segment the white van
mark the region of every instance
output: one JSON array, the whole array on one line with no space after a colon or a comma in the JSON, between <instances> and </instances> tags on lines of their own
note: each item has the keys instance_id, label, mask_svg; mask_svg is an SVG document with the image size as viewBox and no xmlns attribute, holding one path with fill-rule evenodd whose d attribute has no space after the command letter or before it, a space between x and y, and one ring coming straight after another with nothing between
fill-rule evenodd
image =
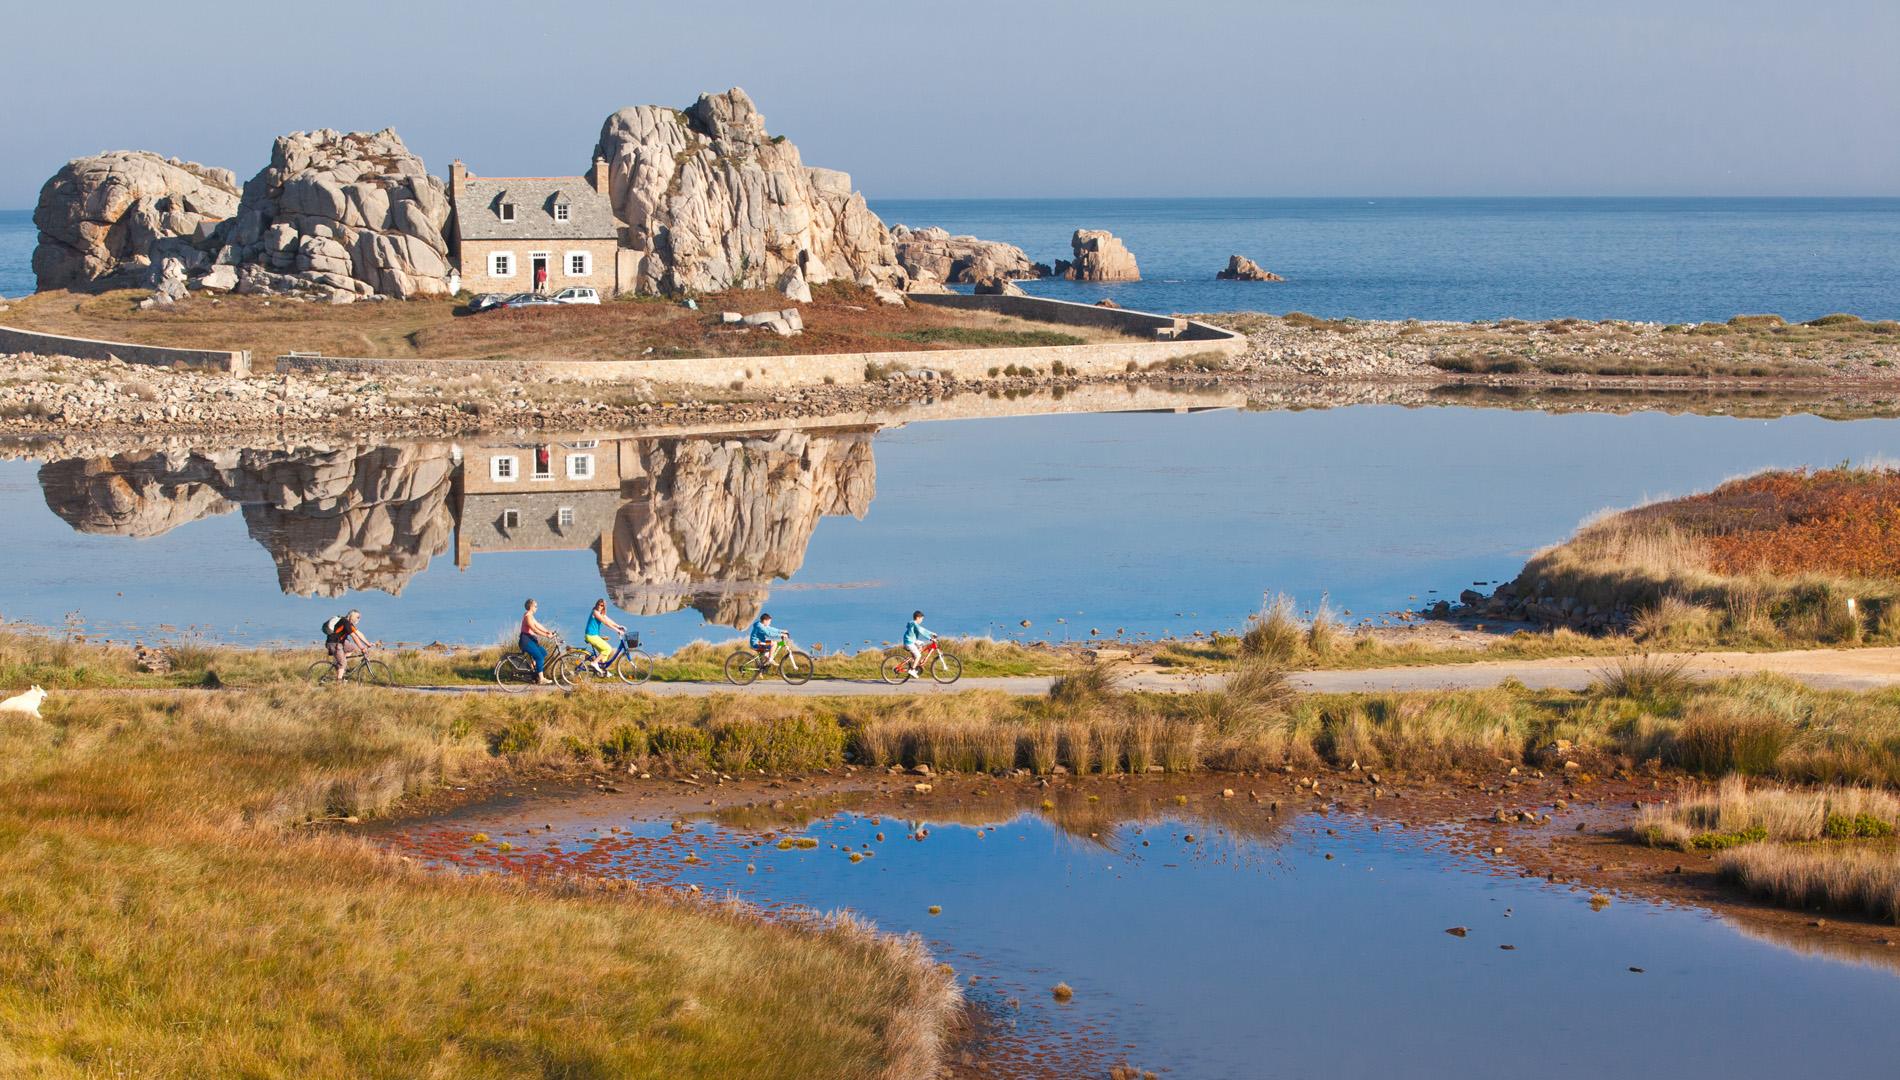
<instances>
[{"instance_id":1,"label":"white van","mask_svg":"<svg viewBox=\"0 0 1900 1080\"><path fill-rule=\"evenodd\" d=\"M601 303L600 297L597 289L590 287L568 287L552 295L549 299L556 303L563 304L590 304L597 305Z\"/></svg>"}]
</instances>

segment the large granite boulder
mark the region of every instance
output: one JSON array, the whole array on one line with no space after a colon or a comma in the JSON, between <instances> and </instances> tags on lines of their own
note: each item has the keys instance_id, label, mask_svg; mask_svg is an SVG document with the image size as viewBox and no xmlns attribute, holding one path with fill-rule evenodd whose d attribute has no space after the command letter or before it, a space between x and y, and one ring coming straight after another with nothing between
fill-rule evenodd
<instances>
[{"instance_id":1,"label":"large granite boulder","mask_svg":"<svg viewBox=\"0 0 1900 1080\"><path fill-rule=\"evenodd\" d=\"M892 227L891 236L898 261L911 278L954 283L972 283L993 278L1012 279L1031 279L1049 276L1051 267L1033 262L1020 247L997 241L988 241L965 235L953 235L938 226L912 229L900 224Z\"/></svg>"},{"instance_id":2,"label":"large granite boulder","mask_svg":"<svg viewBox=\"0 0 1900 1080\"><path fill-rule=\"evenodd\" d=\"M809 286L840 278L868 285L903 283L889 231L853 189L847 173L803 165L798 149L782 136L768 136L763 118L743 90L735 88L719 95L703 95L686 111L651 105L625 107L606 119L594 154L608 162L611 199L637 263L632 288L647 295L718 291L734 287L769 288L795 268Z\"/></svg>"},{"instance_id":3,"label":"large granite boulder","mask_svg":"<svg viewBox=\"0 0 1900 1080\"><path fill-rule=\"evenodd\" d=\"M1216 274L1217 280L1253 281L1276 282L1285 280L1280 276L1266 270L1253 260L1238 254L1230 255L1227 266Z\"/></svg>"},{"instance_id":4,"label":"large granite boulder","mask_svg":"<svg viewBox=\"0 0 1900 1080\"><path fill-rule=\"evenodd\" d=\"M1058 261L1055 268L1058 275L1071 280L1098 282L1137 281L1141 279L1135 258L1120 239L1107 231L1078 229L1072 236L1072 261Z\"/></svg>"},{"instance_id":5,"label":"large granite boulder","mask_svg":"<svg viewBox=\"0 0 1900 1080\"><path fill-rule=\"evenodd\" d=\"M443 231L451 214L445 183L429 173L393 130L345 133L326 129L286 134L275 141L270 164L247 183L218 262L259 269L240 276L239 291L310 291L338 300L377 295L401 299L449 294L450 258Z\"/></svg>"},{"instance_id":6,"label":"large granite boulder","mask_svg":"<svg viewBox=\"0 0 1900 1080\"><path fill-rule=\"evenodd\" d=\"M40 235L32 260L39 290L102 288L148 284L153 265L169 255L189 269L210 263L201 247L216 224L236 213L240 198L235 176L229 170L207 167L146 151L113 151L70 161L43 185L33 218Z\"/></svg>"}]
</instances>

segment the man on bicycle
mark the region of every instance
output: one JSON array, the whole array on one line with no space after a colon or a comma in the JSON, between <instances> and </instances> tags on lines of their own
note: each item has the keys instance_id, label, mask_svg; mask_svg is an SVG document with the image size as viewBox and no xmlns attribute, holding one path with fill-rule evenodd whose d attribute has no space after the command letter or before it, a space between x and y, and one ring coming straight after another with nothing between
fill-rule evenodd
<instances>
[{"instance_id":1,"label":"man on bicycle","mask_svg":"<svg viewBox=\"0 0 1900 1080\"><path fill-rule=\"evenodd\" d=\"M903 635L903 645L913 659L908 672L910 678L918 678L921 673L923 650L924 644L937 640L938 635L923 626L924 612L914 611L910 621L906 624Z\"/></svg>"},{"instance_id":2,"label":"man on bicycle","mask_svg":"<svg viewBox=\"0 0 1900 1080\"><path fill-rule=\"evenodd\" d=\"M762 657L761 666L768 667L775 660L779 645L787 636L787 632L772 626L772 617L768 611L761 614L751 627L748 635L750 646Z\"/></svg>"},{"instance_id":3,"label":"man on bicycle","mask_svg":"<svg viewBox=\"0 0 1900 1080\"><path fill-rule=\"evenodd\" d=\"M359 629L361 612L353 608L345 615L333 618L324 624L325 646L331 658L338 682L343 681L348 660L352 657L368 655L370 644Z\"/></svg>"},{"instance_id":4,"label":"man on bicycle","mask_svg":"<svg viewBox=\"0 0 1900 1080\"><path fill-rule=\"evenodd\" d=\"M584 641L595 650L596 655L591 662L597 672L602 670L601 665L612 655L614 648L605 635L608 629L624 637L625 628L608 617L606 599L599 599L591 610L584 634Z\"/></svg>"}]
</instances>

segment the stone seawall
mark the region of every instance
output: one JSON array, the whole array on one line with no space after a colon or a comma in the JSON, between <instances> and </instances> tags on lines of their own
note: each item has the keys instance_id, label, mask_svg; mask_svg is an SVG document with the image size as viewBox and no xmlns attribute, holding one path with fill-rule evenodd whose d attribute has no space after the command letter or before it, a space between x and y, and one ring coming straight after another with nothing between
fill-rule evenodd
<instances>
[{"instance_id":1,"label":"stone seawall","mask_svg":"<svg viewBox=\"0 0 1900 1080\"><path fill-rule=\"evenodd\" d=\"M537 361L287 356L276 358L277 371L399 371L406 374L452 377L484 372L511 379L535 378L582 382L621 382L637 379L665 385L772 389L872 381L893 372L925 369L959 379L979 379L1012 367L1021 373L1050 374L1059 363L1064 372L1083 375L1104 375L1205 358L1218 360L1241 355L1249 347L1245 337L1213 326L1174 317L1029 297L941 295L911 296L913 301L966 310L985 310L1046 323L1117 330L1139 336L1128 341L1069 345L792 355L592 361Z\"/></svg>"},{"instance_id":2,"label":"stone seawall","mask_svg":"<svg viewBox=\"0 0 1900 1080\"><path fill-rule=\"evenodd\" d=\"M0 326L0 353L13 353L70 357L89 360L117 359L128 364L183 368L223 372L242 377L250 372L251 356L248 351L186 349L95 340L42 333Z\"/></svg>"}]
</instances>

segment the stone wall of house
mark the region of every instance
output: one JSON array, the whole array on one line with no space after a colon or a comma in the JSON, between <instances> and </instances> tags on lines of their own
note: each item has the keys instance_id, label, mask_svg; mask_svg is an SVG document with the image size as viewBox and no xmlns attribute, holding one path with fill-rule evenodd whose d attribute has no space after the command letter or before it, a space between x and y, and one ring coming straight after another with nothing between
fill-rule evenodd
<instances>
[{"instance_id":1,"label":"stone wall of house","mask_svg":"<svg viewBox=\"0 0 1900 1080\"><path fill-rule=\"evenodd\" d=\"M618 270L621 263L619 245L612 239L539 241L509 239L505 240L464 240L460 242L459 264L462 288L472 293L511 293L531 291L533 287L532 254L544 251L551 257L547 286L550 292L573 286L589 286L599 289L604 296L613 296L619 291ZM498 278L490 275L490 256L498 251L512 254L513 276ZM568 254L583 251L591 255L591 271L585 275L568 274Z\"/></svg>"}]
</instances>

